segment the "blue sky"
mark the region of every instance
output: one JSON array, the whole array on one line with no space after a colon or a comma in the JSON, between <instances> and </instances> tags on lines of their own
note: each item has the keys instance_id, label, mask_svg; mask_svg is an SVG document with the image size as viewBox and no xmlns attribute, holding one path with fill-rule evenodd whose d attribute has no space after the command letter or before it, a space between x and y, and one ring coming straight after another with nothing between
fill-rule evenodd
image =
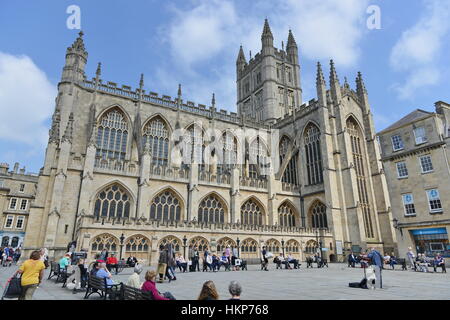
<instances>
[{"instance_id":1,"label":"blue sky","mask_svg":"<svg viewBox=\"0 0 450 320\"><path fill-rule=\"evenodd\" d=\"M89 79L94 76L97 63L102 62L102 76L104 80L137 87L141 72L145 74L145 90L176 96L178 83L182 83L184 99L209 105L213 91L219 108L235 111L235 61L241 43L248 59L249 51L254 54L260 50L260 39L264 18L268 18L278 48L287 41L288 31L291 27L299 47L304 101L315 98L315 66L317 61L322 61L328 79L328 60L333 57L341 83L346 76L353 89L357 71L362 71L366 83L377 130L381 130L416 108L434 111L434 101L450 101L449 78L450 72L450 2L445 0L326 0L230 1L226 0L140 1L77 1L53 0L25 1L1 1L0 11L0 162L19 162L27 167L27 171L36 172L42 167L57 84L60 78L66 49L75 39L79 30L69 30L66 25L68 7L75 4L81 8L81 24L89 57L86 72ZM366 11L370 5L377 5L381 10L381 29L368 30L366 22L370 15Z\"/></svg>"}]
</instances>

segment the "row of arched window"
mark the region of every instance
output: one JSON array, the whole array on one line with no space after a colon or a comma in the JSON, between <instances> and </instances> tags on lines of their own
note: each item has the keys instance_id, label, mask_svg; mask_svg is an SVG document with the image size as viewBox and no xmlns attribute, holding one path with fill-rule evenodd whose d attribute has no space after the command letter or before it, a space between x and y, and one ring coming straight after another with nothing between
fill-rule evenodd
<instances>
[{"instance_id":1,"label":"row of arched window","mask_svg":"<svg viewBox=\"0 0 450 320\"><path fill-rule=\"evenodd\" d=\"M115 107L103 114L97 126L97 158L124 160L127 150L127 141L130 129L126 117L119 108ZM165 120L161 116L157 116L148 121L144 127L142 135L142 145L147 146L152 157L152 165L167 165L169 160L169 148L170 130ZM320 146L320 130L316 125L309 123L305 130L304 138L307 174L307 181L309 185L319 184L323 182L322 164ZM200 164L200 169L204 168L205 135L203 129L194 124L187 129L187 133L183 138L182 159L185 166L195 163ZM269 153L266 145L258 135L249 145L249 176L253 178L266 177L266 169L270 168ZM222 174L227 172L238 161L238 142L236 137L227 130L222 136L221 144L222 148L220 157L222 161L218 165L218 172ZM292 155L282 177L282 181L298 186L298 173L297 169L298 153ZM292 140L284 135L279 144L280 163L282 163L288 152Z\"/></svg>"},{"instance_id":2,"label":"row of arched window","mask_svg":"<svg viewBox=\"0 0 450 320\"><path fill-rule=\"evenodd\" d=\"M107 187L96 195L94 210L94 216L98 218L125 218L130 217L131 198L125 190L117 183ZM182 201L176 193L171 189L166 189L158 194L151 200L150 207L150 219L164 222L169 221L182 221ZM227 215L227 205L220 197L213 193L200 201L198 209L198 221L202 223L225 223ZM260 226L266 224L264 208L256 198L252 197L243 203L240 208L240 218L239 222L245 225L251 225ZM285 201L278 208L279 225L286 227L299 227L299 218L295 208L290 202ZM310 225L314 228L328 228L326 210L326 206L317 200L310 209Z\"/></svg>"},{"instance_id":3,"label":"row of arched window","mask_svg":"<svg viewBox=\"0 0 450 320\"><path fill-rule=\"evenodd\" d=\"M149 239L143 235L137 234L126 239L124 243L125 254L135 256L139 259L146 259L151 247ZM119 250L119 240L112 235L106 233L94 237L91 242L90 247L93 254L98 253L105 249L111 252L115 252ZM240 253L244 255L258 255L260 250L258 243L254 238L247 238L239 241ZM184 247L180 239L171 235L169 235L159 240L157 247L171 245L175 252L181 252ZM192 248L196 247L201 252L210 248L210 242L205 238L201 236L196 236L188 240L186 246ZM237 248L237 241L228 237L224 237L217 240L216 244L217 252L222 252L228 247ZM271 238L263 243L266 249L275 254L282 251L283 245L279 240ZM299 242L293 239L290 239L284 243L284 249L286 253L294 254L299 253L302 249ZM316 253L319 246L315 240L311 239L305 243L303 250L307 253Z\"/></svg>"}]
</instances>

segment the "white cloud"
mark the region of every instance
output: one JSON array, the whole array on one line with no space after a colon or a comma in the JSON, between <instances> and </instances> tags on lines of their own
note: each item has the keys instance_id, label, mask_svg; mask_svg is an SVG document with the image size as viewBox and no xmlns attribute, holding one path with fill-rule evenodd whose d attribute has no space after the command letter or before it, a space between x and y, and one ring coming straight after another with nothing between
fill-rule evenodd
<instances>
[{"instance_id":1,"label":"white cloud","mask_svg":"<svg viewBox=\"0 0 450 320\"><path fill-rule=\"evenodd\" d=\"M406 81L402 84L396 84L394 87L397 91L401 99L413 98L416 91L421 88L437 84L441 76L440 70L437 65L442 49L450 30L450 3L446 0L426 0L424 13L416 24L404 32L391 51L390 63L394 70L402 72L406 72Z\"/></svg>"},{"instance_id":2,"label":"white cloud","mask_svg":"<svg viewBox=\"0 0 450 320\"><path fill-rule=\"evenodd\" d=\"M288 30L292 29L298 45L301 64L305 64L304 57L314 61L333 58L338 66L349 67L355 66L360 55L359 43L366 29L367 8L368 0L324 0L319 3L306 0L280 0L275 7L273 2L265 0L257 0L243 4L242 2L222 0L193 0L186 2L187 8L171 7L172 18L161 32L163 45L170 46L171 61L161 66L157 72L158 86L173 93L177 82L182 82L184 98L200 103L209 104L212 91L216 93L218 107L234 111L236 107L235 63L240 43L242 44L248 61L250 50L253 56L261 50L261 35L265 16L267 16L274 36L274 45L281 49L281 41L287 42ZM315 78L314 74L307 78ZM209 70L206 76L204 70Z\"/></svg>"},{"instance_id":3,"label":"white cloud","mask_svg":"<svg viewBox=\"0 0 450 320\"><path fill-rule=\"evenodd\" d=\"M28 56L15 56L0 52L0 112L3 116L0 119L0 139L6 141L12 141L25 143L31 146L35 146L38 144L40 149L45 144L48 137L48 129L44 122L51 116L54 105L54 99L56 95L56 87L50 83L44 72L40 70Z\"/></svg>"}]
</instances>

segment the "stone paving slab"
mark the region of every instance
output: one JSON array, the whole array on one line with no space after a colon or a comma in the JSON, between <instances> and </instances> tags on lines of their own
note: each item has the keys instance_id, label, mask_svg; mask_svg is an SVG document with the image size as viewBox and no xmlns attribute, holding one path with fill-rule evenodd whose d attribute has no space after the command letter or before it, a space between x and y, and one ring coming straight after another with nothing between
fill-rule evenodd
<instances>
[{"instance_id":1,"label":"stone paving slab","mask_svg":"<svg viewBox=\"0 0 450 320\"><path fill-rule=\"evenodd\" d=\"M369 290L348 287L348 282L358 282L364 277L363 268L349 268L343 264L330 264L328 268L319 269L315 268L295 270L276 270L274 265L270 265L270 271L260 271L258 266L249 266L249 271L234 271L177 273L177 280L170 283L157 284L158 290L162 292L169 291L179 300L196 299L204 282L208 280L213 280L219 292L221 299L229 299L227 287L230 281L237 280L243 287L242 299L253 300L359 300L446 300L450 299L450 275L439 273L422 273L410 271L390 270L383 271L383 289ZM63 288L61 283L55 284L55 280L47 280L49 270L45 270L46 277L34 296L35 300L78 300L84 297L83 293L73 294L70 290ZM3 287L7 279L13 274L17 267L0 267L0 292L3 292ZM126 269L120 274L113 277L116 282L125 282L132 272L132 269ZM145 271L155 267L145 267L141 277L143 282ZM96 295L91 295L90 300L98 299Z\"/></svg>"}]
</instances>

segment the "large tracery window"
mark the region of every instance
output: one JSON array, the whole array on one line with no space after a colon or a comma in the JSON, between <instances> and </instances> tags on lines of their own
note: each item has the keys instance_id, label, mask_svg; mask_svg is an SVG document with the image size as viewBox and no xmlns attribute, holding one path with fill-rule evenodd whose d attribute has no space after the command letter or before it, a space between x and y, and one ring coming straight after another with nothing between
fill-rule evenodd
<instances>
[{"instance_id":1,"label":"large tracery window","mask_svg":"<svg viewBox=\"0 0 450 320\"><path fill-rule=\"evenodd\" d=\"M203 158L205 148L204 135L203 129L199 125L192 125L186 130L183 141L183 162L184 166L190 166L193 162L199 164L199 171L204 170L204 156Z\"/></svg>"},{"instance_id":2,"label":"large tracery window","mask_svg":"<svg viewBox=\"0 0 450 320\"><path fill-rule=\"evenodd\" d=\"M263 225L263 211L260 205L253 199L248 199L241 207L241 223L247 225Z\"/></svg>"},{"instance_id":3,"label":"large tracery window","mask_svg":"<svg viewBox=\"0 0 450 320\"><path fill-rule=\"evenodd\" d=\"M306 253L313 254L317 253L319 247L317 242L313 240L309 240L306 244L305 251Z\"/></svg>"},{"instance_id":4,"label":"large tracery window","mask_svg":"<svg viewBox=\"0 0 450 320\"><path fill-rule=\"evenodd\" d=\"M296 226L295 217L295 212L291 205L287 202L284 202L278 209L279 220L279 224L282 226L289 227L294 227Z\"/></svg>"},{"instance_id":5,"label":"large tracery window","mask_svg":"<svg viewBox=\"0 0 450 320\"><path fill-rule=\"evenodd\" d=\"M291 239L292 240L288 240L286 243L285 249L288 254L297 253L301 252L300 251L300 246L298 241Z\"/></svg>"},{"instance_id":6,"label":"large tracery window","mask_svg":"<svg viewBox=\"0 0 450 320\"><path fill-rule=\"evenodd\" d=\"M319 202L316 202L311 209L310 215L311 217L311 224L312 228L328 228L326 212L326 207L323 203Z\"/></svg>"},{"instance_id":7,"label":"large tracery window","mask_svg":"<svg viewBox=\"0 0 450 320\"><path fill-rule=\"evenodd\" d=\"M201 201L198 210L198 221L202 223L224 223L225 213L224 206L217 196L212 194L207 197Z\"/></svg>"},{"instance_id":8,"label":"large tracery window","mask_svg":"<svg viewBox=\"0 0 450 320\"><path fill-rule=\"evenodd\" d=\"M322 163L320 145L320 132L318 127L313 124L309 124L305 131L304 138L306 161L306 168L308 181L308 185L313 185L318 184L323 182L323 178Z\"/></svg>"},{"instance_id":9,"label":"large tracery window","mask_svg":"<svg viewBox=\"0 0 450 320\"><path fill-rule=\"evenodd\" d=\"M149 239L145 237L140 235L136 235L131 237L126 241L125 250L128 254L135 253L148 252L150 243Z\"/></svg>"},{"instance_id":10,"label":"large tracery window","mask_svg":"<svg viewBox=\"0 0 450 320\"><path fill-rule=\"evenodd\" d=\"M281 249L281 245L279 241L275 239L270 239L266 241L266 247L267 251L277 254L277 253L281 252L280 247Z\"/></svg>"},{"instance_id":11,"label":"large tracery window","mask_svg":"<svg viewBox=\"0 0 450 320\"><path fill-rule=\"evenodd\" d=\"M167 190L162 192L153 199L150 208L150 219L162 221L181 221L181 201L171 190Z\"/></svg>"},{"instance_id":12,"label":"large tracery window","mask_svg":"<svg viewBox=\"0 0 450 320\"><path fill-rule=\"evenodd\" d=\"M262 140L259 136L254 139L250 145L249 150L249 176L253 178L266 177L266 171L269 167L269 160L267 148Z\"/></svg>"},{"instance_id":13,"label":"large tracery window","mask_svg":"<svg viewBox=\"0 0 450 320\"><path fill-rule=\"evenodd\" d=\"M292 156L288 163L283 174L282 178L282 182L284 182L295 185L298 185L297 172L297 165L298 153L290 155ZM285 136L281 139L279 148L280 160L280 166L281 166L289 150L290 145L292 140Z\"/></svg>"},{"instance_id":14,"label":"large tracery window","mask_svg":"<svg viewBox=\"0 0 450 320\"><path fill-rule=\"evenodd\" d=\"M104 159L113 159L124 160L127 148L128 130L128 123L125 117L121 111L116 108L104 114L98 124L97 139L97 148L96 157Z\"/></svg>"},{"instance_id":15,"label":"large tracery window","mask_svg":"<svg viewBox=\"0 0 450 320\"><path fill-rule=\"evenodd\" d=\"M234 135L227 131L223 134L221 139L222 151L222 160L221 158L222 163L219 163L217 169L219 174L224 174L231 170L237 162L237 154L238 148L237 143L237 139Z\"/></svg>"},{"instance_id":16,"label":"large tracery window","mask_svg":"<svg viewBox=\"0 0 450 320\"><path fill-rule=\"evenodd\" d=\"M205 250L209 247L209 243L205 238L201 237L195 237L189 241L189 246L193 248L196 246L199 252L201 252Z\"/></svg>"},{"instance_id":17,"label":"large tracery window","mask_svg":"<svg viewBox=\"0 0 450 320\"><path fill-rule=\"evenodd\" d=\"M109 234L104 234L97 236L92 240L91 245L91 249L93 252L97 252L102 251L104 248L108 251L114 252L117 250L118 246L118 239L113 236Z\"/></svg>"},{"instance_id":18,"label":"large tracery window","mask_svg":"<svg viewBox=\"0 0 450 320\"><path fill-rule=\"evenodd\" d=\"M156 117L149 121L144 128L143 132L142 141L142 145L144 146L148 143L149 148L152 156L152 164L165 166L168 164L169 144L169 131L167 126L163 119Z\"/></svg>"},{"instance_id":19,"label":"large tracery window","mask_svg":"<svg viewBox=\"0 0 450 320\"><path fill-rule=\"evenodd\" d=\"M227 237L226 237L219 239L217 242L217 252L219 253L224 252L229 245L230 249L233 247L236 247L236 245L235 241Z\"/></svg>"},{"instance_id":20,"label":"large tracery window","mask_svg":"<svg viewBox=\"0 0 450 320\"><path fill-rule=\"evenodd\" d=\"M177 238L173 236L166 236L159 242L158 249L161 245L164 247L165 247L169 244L171 244L173 247L175 252L180 252L181 245L181 241Z\"/></svg>"},{"instance_id":21,"label":"large tracery window","mask_svg":"<svg viewBox=\"0 0 450 320\"><path fill-rule=\"evenodd\" d=\"M363 153L361 145L364 140L359 126L355 120L351 116L347 121L347 130L350 136L352 153L353 157L353 162L356 173L357 184L358 188L359 200L361 208L362 208L366 237L370 238L374 238L373 223L372 225L371 211L367 188L367 178L364 166Z\"/></svg>"},{"instance_id":22,"label":"large tracery window","mask_svg":"<svg viewBox=\"0 0 450 320\"><path fill-rule=\"evenodd\" d=\"M240 243L240 252L245 254L246 253L257 253L258 248L258 244L256 240L249 238L247 238Z\"/></svg>"},{"instance_id":23,"label":"large tracery window","mask_svg":"<svg viewBox=\"0 0 450 320\"><path fill-rule=\"evenodd\" d=\"M103 217L115 218L128 217L130 216L130 212L131 200L129 195L120 185L115 184L108 187L102 191L98 194L95 203L94 212L94 216L98 218Z\"/></svg>"}]
</instances>

